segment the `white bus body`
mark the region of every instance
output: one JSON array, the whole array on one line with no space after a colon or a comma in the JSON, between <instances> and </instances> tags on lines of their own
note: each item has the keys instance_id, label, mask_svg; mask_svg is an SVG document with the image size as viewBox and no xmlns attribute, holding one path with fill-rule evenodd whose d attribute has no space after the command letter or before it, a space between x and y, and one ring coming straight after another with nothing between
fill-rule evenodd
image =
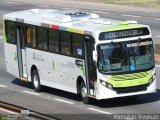
<instances>
[{"instance_id":1,"label":"white bus body","mask_svg":"<svg viewBox=\"0 0 160 120\"><path fill-rule=\"evenodd\" d=\"M97 100L117 97L137 95L155 92L156 90L156 83L155 68L152 37L149 26L140 24L135 21L116 21L114 20L101 18L96 14L74 10L61 10L39 9L34 9L28 10L6 14L3 16L4 32L4 44L6 64L7 71L18 78L32 82L36 90L39 91L39 85L43 85L75 93L81 93L84 103L87 103L90 97L96 98ZM57 34L58 38L54 38Z\"/></svg>"}]
</instances>

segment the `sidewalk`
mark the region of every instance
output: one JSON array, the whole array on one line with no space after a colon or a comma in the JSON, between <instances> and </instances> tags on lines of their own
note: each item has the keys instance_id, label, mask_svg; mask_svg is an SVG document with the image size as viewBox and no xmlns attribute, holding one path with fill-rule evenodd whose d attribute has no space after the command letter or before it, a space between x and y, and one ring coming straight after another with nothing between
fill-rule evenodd
<instances>
[{"instance_id":1,"label":"sidewalk","mask_svg":"<svg viewBox=\"0 0 160 120\"><path fill-rule=\"evenodd\" d=\"M53 6L69 8L73 8L80 9L89 10L98 11L109 12L119 14L119 13L135 15L139 16L150 17L160 18L160 9L145 8L133 6L121 5L108 4L100 3L88 2L84 2L73 0L28 0L24 1L20 0L8 0L11 2L19 2L23 3L36 4ZM2 0L4 1L6 0Z\"/></svg>"}]
</instances>

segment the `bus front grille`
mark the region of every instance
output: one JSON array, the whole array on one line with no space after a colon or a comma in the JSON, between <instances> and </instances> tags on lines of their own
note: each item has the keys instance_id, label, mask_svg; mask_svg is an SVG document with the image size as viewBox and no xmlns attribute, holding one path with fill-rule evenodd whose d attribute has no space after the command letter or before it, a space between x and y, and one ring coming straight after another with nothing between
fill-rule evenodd
<instances>
[{"instance_id":1,"label":"bus front grille","mask_svg":"<svg viewBox=\"0 0 160 120\"><path fill-rule=\"evenodd\" d=\"M127 93L134 92L143 91L147 90L147 84L143 85L131 87L121 88L114 88L114 89L118 94Z\"/></svg>"}]
</instances>

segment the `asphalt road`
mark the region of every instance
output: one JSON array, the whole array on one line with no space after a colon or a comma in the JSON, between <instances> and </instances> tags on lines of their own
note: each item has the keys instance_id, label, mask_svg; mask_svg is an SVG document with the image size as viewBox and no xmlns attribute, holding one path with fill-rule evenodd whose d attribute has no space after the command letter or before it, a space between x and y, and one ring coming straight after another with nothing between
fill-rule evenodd
<instances>
[{"instance_id":1,"label":"asphalt road","mask_svg":"<svg viewBox=\"0 0 160 120\"><path fill-rule=\"evenodd\" d=\"M73 116L73 118L77 117L82 120L82 113L86 117L94 118L95 119L98 115L99 120L108 117L108 113L109 114L132 113L142 114L147 113L145 114L152 113L160 113L160 68L157 67L157 93L150 94L144 95L139 96L136 100L131 99L119 98L99 101L95 101L90 105L84 105L80 99L77 95L62 91L51 88L45 87L43 92L36 94L32 88L30 83L20 81L13 76L7 73L5 66L3 46L3 40L4 39L0 38L0 101L8 102L32 109L44 113L53 115L64 118ZM150 25L153 34L154 42L159 44L160 28L160 20L153 20L151 17L147 18L131 16L120 15L104 12L97 12L103 17L107 17L112 19L116 19L125 20L132 19L136 20L141 23ZM31 4L25 4L8 2L2 1L0 4L0 16L6 13L13 11L28 9L35 8L59 8L52 6L39 6ZM70 114L70 116L63 116L66 114ZM92 116L96 113L96 117ZM107 114L107 115L100 115L98 114Z\"/></svg>"}]
</instances>

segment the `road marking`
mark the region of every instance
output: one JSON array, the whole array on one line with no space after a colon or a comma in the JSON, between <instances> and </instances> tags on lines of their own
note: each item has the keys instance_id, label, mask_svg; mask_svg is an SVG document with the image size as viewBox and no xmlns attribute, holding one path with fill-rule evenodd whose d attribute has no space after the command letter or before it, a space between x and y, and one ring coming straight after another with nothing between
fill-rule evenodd
<instances>
[{"instance_id":1,"label":"road marking","mask_svg":"<svg viewBox=\"0 0 160 120\"><path fill-rule=\"evenodd\" d=\"M45 98L50 99L52 97L47 97Z\"/></svg>"},{"instance_id":2,"label":"road marking","mask_svg":"<svg viewBox=\"0 0 160 120\"><path fill-rule=\"evenodd\" d=\"M160 65L158 65L156 64L155 66L160 68Z\"/></svg>"},{"instance_id":3,"label":"road marking","mask_svg":"<svg viewBox=\"0 0 160 120\"><path fill-rule=\"evenodd\" d=\"M113 114L111 113L97 109L93 108L87 108L90 110L94 111L105 114Z\"/></svg>"},{"instance_id":4,"label":"road marking","mask_svg":"<svg viewBox=\"0 0 160 120\"><path fill-rule=\"evenodd\" d=\"M75 104L75 103L65 100L57 98L54 99L54 100L66 103L71 104Z\"/></svg>"},{"instance_id":5,"label":"road marking","mask_svg":"<svg viewBox=\"0 0 160 120\"><path fill-rule=\"evenodd\" d=\"M159 38L160 36L155 36Z\"/></svg>"},{"instance_id":6,"label":"road marking","mask_svg":"<svg viewBox=\"0 0 160 120\"><path fill-rule=\"evenodd\" d=\"M0 88L1 87L5 88L8 87L8 86L0 84Z\"/></svg>"},{"instance_id":7,"label":"road marking","mask_svg":"<svg viewBox=\"0 0 160 120\"><path fill-rule=\"evenodd\" d=\"M13 4L20 4L22 3L12 2L6 1L8 2L4 2L4 3Z\"/></svg>"},{"instance_id":8,"label":"road marking","mask_svg":"<svg viewBox=\"0 0 160 120\"><path fill-rule=\"evenodd\" d=\"M48 7L50 6L42 5L37 5L40 7Z\"/></svg>"},{"instance_id":9,"label":"road marking","mask_svg":"<svg viewBox=\"0 0 160 120\"><path fill-rule=\"evenodd\" d=\"M41 94L29 91L21 91L24 93L32 94L33 95L40 96Z\"/></svg>"},{"instance_id":10,"label":"road marking","mask_svg":"<svg viewBox=\"0 0 160 120\"><path fill-rule=\"evenodd\" d=\"M100 11L93 11L91 12L101 13L105 13L112 14L110 12Z\"/></svg>"},{"instance_id":11,"label":"road marking","mask_svg":"<svg viewBox=\"0 0 160 120\"><path fill-rule=\"evenodd\" d=\"M154 18L152 19L160 21L160 18Z\"/></svg>"},{"instance_id":12,"label":"road marking","mask_svg":"<svg viewBox=\"0 0 160 120\"><path fill-rule=\"evenodd\" d=\"M131 17L135 17L138 18L143 16L141 16L131 15L127 14L120 14L123 16Z\"/></svg>"},{"instance_id":13,"label":"road marking","mask_svg":"<svg viewBox=\"0 0 160 120\"><path fill-rule=\"evenodd\" d=\"M0 38L3 38L3 36L0 36Z\"/></svg>"},{"instance_id":14,"label":"road marking","mask_svg":"<svg viewBox=\"0 0 160 120\"><path fill-rule=\"evenodd\" d=\"M18 113L8 110L4 109L0 107L0 111L2 111L12 114L18 114Z\"/></svg>"}]
</instances>

